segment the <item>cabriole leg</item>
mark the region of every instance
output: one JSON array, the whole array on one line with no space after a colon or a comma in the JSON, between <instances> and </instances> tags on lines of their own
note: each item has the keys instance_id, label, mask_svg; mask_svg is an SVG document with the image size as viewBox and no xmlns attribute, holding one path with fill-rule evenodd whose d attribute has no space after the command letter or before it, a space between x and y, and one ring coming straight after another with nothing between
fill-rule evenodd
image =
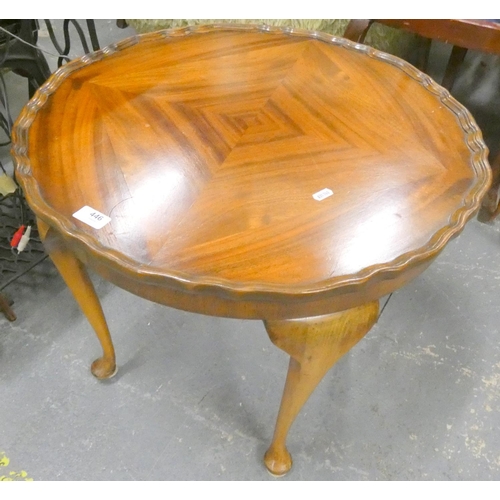
<instances>
[{"instance_id":1,"label":"cabriole leg","mask_svg":"<svg viewBox=\"0 0 500 500\"><path fill-rule=\"evenodd\" d=\"M280 476L286 474L292 466L292 459L286 447L286 438L289 430L299 412L320 381L335 362L359 341L371 328L378 319L379 302L372 302L362 306L333 314L316 317L292 320L281 320L265 321L264 324L272 342L290 355L290 364L272 443L265 455L264 460L266 467L272 474Z\"/></svg>"},{"instance_id":2,"label":"cabriole leg","mask_svg":"<svg viewBox=\"0 0 500 500\"><path fill-rule=\"evenodd\" d=\"M111 378L116 372L115 352L106 321L100 302L93 285L84 266L66 246L59 234L42 221L38 219L39 234L49 255L74 297L84 314L95 331L103 350L103 356L94 361L91 366L91 371L94 376L100 379Z\"/></svg>"}]
</instances>

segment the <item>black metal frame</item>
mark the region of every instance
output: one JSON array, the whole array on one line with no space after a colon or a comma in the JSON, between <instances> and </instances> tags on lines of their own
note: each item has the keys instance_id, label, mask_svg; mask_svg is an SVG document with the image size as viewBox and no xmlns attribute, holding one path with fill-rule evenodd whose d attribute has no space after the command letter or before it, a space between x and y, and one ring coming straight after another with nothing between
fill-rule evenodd
<instances>
[{"instance_id":1,"label":"black metal frame","mask_svg":"<svg viewBox=\"0 0 500 500\"><path fill-rule=\"evenodd\" d=\"M39 25L37 20L24 19L22 20L0 20L0 26L10 33L19 37L15 38L2 30L0 33L0 67L11 69L15 73L28 79L30 98L39 86L50 76L51 72L45 57L41 51L35 48L38 38Z\"/></svg>"},{"instance_id":2,"label":"black metal frame","mask_svg":"<svg viewBox=\"0 0 500 500\"><path fill-rule=\"evenodd\" d=\"M38 20L0 20L0 27L7 31L0 30L0 126L7 138L7 142L0 142L0 146L9 145L13 122L9 108L6 84L1 72L1 68L8 68L15 73L28 79L28 87L30 99L36 91L49 77L51 72L43 52L37 46L39 25ZM47 257L37 231L34 217L18 187L15 192L5 196L0 195L0 291L25 274ZM71 49L70 26L74 27L79 37L84 54L91 52L84 31L75 19L64 19L63 26L64 48L59 45L50 20L44 20L52 43L59 54L58 68L70 59L68 55ZM32 225L31 239L25 250L20 254L11 248L10 241L13 235L21 225ZM0 292L0 312L3 312L8 320L13 321L17 318L11 308L12 301ZM100 48L94 20L86 20L87 29L91 47L94 51ZM0 162L0 174L6 173Z\"/></svg>"},{"instance_id":3,"label":"black metal frame","mask_svg":"<svg viewBox=\"0 0 500 500\"><path fill-rule=\"evenodd\" d=\"M64 62L69 60L68 55L71 49L71 41L69 31L70 25L73 25L80 39L83 51L86 55L90 52L84 32L79 23L74 19L65 19L63 22L63 26L64 48L61 47L55 35L51 21L47 19L44 19L51 40L54 46L60 55L58 62L58 67L62 66ZM91 46L93 51L99 50L100 48L94 21L87 19L86 22Z\"/></svg>"}]
</instances>

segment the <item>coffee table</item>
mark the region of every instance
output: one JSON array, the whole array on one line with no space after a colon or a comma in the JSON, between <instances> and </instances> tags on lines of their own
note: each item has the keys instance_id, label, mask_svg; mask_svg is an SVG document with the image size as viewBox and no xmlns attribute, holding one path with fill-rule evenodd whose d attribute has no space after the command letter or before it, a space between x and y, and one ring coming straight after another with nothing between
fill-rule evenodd
<instances>
[{"instance_id":1,"label":"coffee table","mask_svg":"<svg viewBox=\"0 0 500 500\"><path fill-rule=\"evenodd\" d=\"M263 320L271 341L290 355L290 364L273 440L264 458L267 469L278 476L287 472L293 462L284 442L295 417L328 369L366 334L378 319L380 298L400 288L422 272L477 211L491 177L481 133L470 113L430 78L401 59L328 34L267 27L216 25L169 30L131 38L63 66L43 85L23 111L15 124L13 152L17 177L38 220L39 231L51 257L95 331L104 352L91 366L92 373L99 378L111 377L116 372L115 353L102 308L85 268L89 267L114 284L147 299L176 308L216 316Z\"/></svg>"}]
</instances>

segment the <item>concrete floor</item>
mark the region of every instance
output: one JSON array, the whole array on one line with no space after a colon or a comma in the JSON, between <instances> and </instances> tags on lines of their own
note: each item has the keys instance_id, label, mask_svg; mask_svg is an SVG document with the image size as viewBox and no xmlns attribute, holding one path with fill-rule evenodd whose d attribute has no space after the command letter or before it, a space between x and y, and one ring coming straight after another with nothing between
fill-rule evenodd
<instances>
[{"instance_id":1,"label":"concrete floor","mask_svg":"<svg viewBox=\"0 0 500 500\"><path fill-rule=\"evenodd\" d=\"M265 470L261 459L271 439L288 363L287 356L271 344L261 322L207 317L158 306L125 292L94 276L116 347L119 366L117 377L105 382L96 381L89 372L90 362L101 353L96 337L48 259L6 289L14 299L18 321L10 323L0 316L0 477L41 480L275 480ZM294 459L294 469L281 481L318 480L500 480L500 296L500 224L486 225L473 220L426 272L391 297L379 321L369 334L328 373L304 408L290 432L288 444ZM500 60L471 53L453 94L473 112L492 150L500 140ZM102 44L123 38L134 30L118 31L113 22L101 21L98 27ZM429 73L437 78L446 46L437 46ZM17 85L13 85L14 110L26 102ZM9 160L6 148L0 151L2 161Z\"/></svg>"}]
</instances>

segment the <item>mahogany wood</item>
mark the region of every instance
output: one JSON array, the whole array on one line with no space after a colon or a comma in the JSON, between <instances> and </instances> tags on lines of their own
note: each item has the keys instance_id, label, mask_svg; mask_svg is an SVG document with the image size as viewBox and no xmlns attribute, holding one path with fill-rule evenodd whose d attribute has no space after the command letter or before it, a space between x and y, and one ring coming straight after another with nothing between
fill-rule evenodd
<instances>
[{"instance_id":1,"label":"mahogany wood","mask_svg":"<svg viewBox=\"0 0 500 500\"><path fill-rule=\"evenodd\" d=\"M429 39L433 39L467 49L476 50L500 55L500 23L485 20L459 19L355 19L350 22L346 29L344 36L349 39L358 42L363 42L370 27L374 22L413 33Z\"/></svg>"},{"instance_id":2,"label":"mahogany wood","mask_svg":"<svg viewBox=\"0 0 500 500\"><path fill-rule=\"evenodd\" d=\"M367 33L374 21L370 19L352 19L347 26L344 33L344 37L350 40L363 43Z\"/></svg>"},{"instance_id":3,"label":"mahogany wood","mask_svg":"<svg viewBox=\"0 0 500 500\"><path fill-rule=\"evenodd\" d=\"M418 34L424 37L434 39L460 47L467 49L474 50L496 54L500 54L500 23L478 19L406 19L402 20L396 19L377 19L376 21L392 27L404 29L410 32Z\"/></svg>"},{"instance_id":4,"label":"mahogany wood","mask_svg":"<svg viewBox=\"0 0 500 500\"><path fill-rule=\"evenodd\" d=\"M42 86L18 118L12 136L16 175L37 218L49 253L99 337L104 353L92 370L99 379L112 375L115 368L114 350L99 302L84 268L89 266L113 283L147 299L189 311L229 317L263 319L273 341L293 356L275 438L266 460L273 472L287 470L283 441L294 417L328 367L369 329L377 298L401 287L424 270L475 213L491 179L486 146L470 113L430 78L402 60L330 35L278 28L230 25L188 27L134 37L63 66ZM97 230L71 216L83 206L89 206L110 217L112 222ZM312 352L316 363L306 362L295 348ZM320 201L312 196L326 188L334 193ZM346 322L357 310L361 315L348 329ZM304 384L303 374L315 374Z\"/></svg>"},{"instance_id":5,"label":"mahogany wood","mask_svg":"<svg viewBox=\"0 0 500 500\"><path fill-rule=\"evenodd\" d=\"M458 46L454 46L452 49L445 72L442 82L441 82L444 87L450 89L452 88L457 74L460 67L464 60L468 50L465 48Z\"/></svg>"}]
</instances>

